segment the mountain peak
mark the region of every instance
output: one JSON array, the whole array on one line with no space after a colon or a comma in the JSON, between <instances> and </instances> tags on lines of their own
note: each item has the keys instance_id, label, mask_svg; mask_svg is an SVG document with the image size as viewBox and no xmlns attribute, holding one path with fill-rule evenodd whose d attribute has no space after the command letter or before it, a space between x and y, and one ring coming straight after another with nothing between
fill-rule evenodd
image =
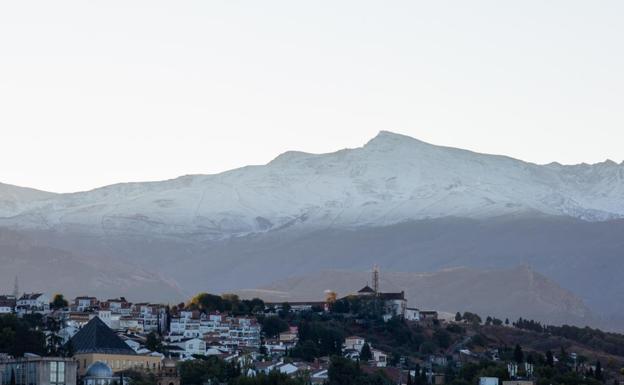
<instances>
[{"instance_id":1,"label":"mountain peak","mask_svg":"<svg viewBox=\"0 0 624 385\"><path fill-rule=\"evenodd\" d=\"M372 139L366 143L365 148L378 147L384 148L393 147L404 145L430 145L427 143L419 140L409 136L388 131L382 130Z\"/></svg>"},{"instance_id":2,"label":"mountain peak","mask_svg":"<svg viewBox=\"0 0 624 385\"><path fill-rule=\"evenodd\" d=\"M313 154L300 151L287 151L279 155L271 161L270 160L269 164L274 164L287 163L295 161L309 156Z\"/></svg>"}]
</instances>

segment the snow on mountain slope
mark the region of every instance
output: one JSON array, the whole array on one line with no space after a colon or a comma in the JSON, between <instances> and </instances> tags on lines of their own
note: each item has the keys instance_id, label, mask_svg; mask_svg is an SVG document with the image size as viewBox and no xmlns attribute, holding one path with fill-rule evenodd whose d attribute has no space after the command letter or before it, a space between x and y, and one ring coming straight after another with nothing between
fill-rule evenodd
<instances>
[{"instance_id":1,"label":"snow on mountain slope","mask_svg":"<svg viewBox=\"0 0 624 385\"><path fill-rule=\"evenodd\" d=\"M32 202L48 199L56 196L56 194L33 189L16 186L0 183L0 217L8 217L17 215L29 207Z\"/></svg>"},{"instance_id":2,"label":"snow on mountain slope","mask_svg":"<svg viewBox=\"0 0 624 385\"><path fill-rule=\"evenodd\" d=\"M190 235L219 238L280 229L293 226L332 227L352 227L391 224L409 220L450 216L481 218L523 212L537 212L552 215L566 215L593 222L624 217L624 165L608 161L594 165L563 166L558 164L537 165L502 156L479 154L468 151L431 145L403 135L382 132L363 147L319 155L296 152L283 153L267 165L245 167L215 175L195 175L159 182L117 184L86 192L59 195L19 204L20 211L0 210L0 224L15 227L139 234Z\"/></svg>"}]
</instances>

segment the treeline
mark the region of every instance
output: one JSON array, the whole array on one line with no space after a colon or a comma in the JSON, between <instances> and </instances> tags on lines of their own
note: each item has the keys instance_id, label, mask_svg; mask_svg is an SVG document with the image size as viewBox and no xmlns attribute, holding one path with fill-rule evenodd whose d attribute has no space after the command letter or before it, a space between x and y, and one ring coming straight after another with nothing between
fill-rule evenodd
<instances>
[{"instance_id":1,"label":"treeline","mask_svg":"<svg viewBox=\"0 0 624 385\"><path fill-rule=\"evenodd\" d=\"M215 356L195 360L179 362L179 370L182 383L190 385L215 384L242 385L304 385L309 383L310 373L301 373L296 377L292 378L284 374L274 371L267 373L258 373L253 377L246 377L246 369L235 363L225 361ZM391 381L381 373L366 374L360 367L359 363L337 356L332 356L328 373L329 378L328 385L392 385ZM149 377L149 374L142 374L136 373L132 376L134 385L147 385L152 384L154 379Z\"/></svg>"},{"instance_id":2,"label":"treeline","mask_svg":"<svg viewBox=\"0 0 624 385\"><path fill-rule=\"evenodd\" d=\"M24 318L19 318L12 314L0 315L0 352L8 354L17 357L21 356L27 352L43 355L47 353L46 339L44 334L40 331L35 329L43 325L40 317L25 316Z\"/></svg>"},{"instance_id":3,"label":"treeline","mask_svg":"<svg viewBox=\"0 0 624 385\"><path fill-rule=\"evenodd\" d=\"M340 355L342 350L342 345L345 339L345 332L343 328L332 322L307 321L303 320L299 325L298 343L291 352L291 357L299 358L309 362L318 357L336 355Z\"/></svg>"},{"instance_id":4,"label":"treeline","mask_svg":"<svg viewBox=\"0 0 624 385\"><path fill-rule=\"evenodd\" d=\"M574 326L566 325L561 326L543 325L539 322L532 320L526 320L521 318L512 324L517 328L542 333L547 333L556 336L562 337L577 342L581 343L593 349L600 350L613 355L624 356L624 335L616 333L606 332L588 327L583 328Z\"/></svg>"},{"instance_id":5,"label":"treeline","mask_svg":"<svg viewBox=\"0 0 624 385\"><path fill-rule=\"evenodd\" d=\"M265 307L264 301L258 298L256 298L249 300L241 300L236 294L229 294L217 295L206 293L199 293L190 300L188 304L181 304L176 307L175 311L184 309L197 310L206 313L218 311L230 313L234 315L250 315L264 311Z\"/></svg>"}]
</instances>

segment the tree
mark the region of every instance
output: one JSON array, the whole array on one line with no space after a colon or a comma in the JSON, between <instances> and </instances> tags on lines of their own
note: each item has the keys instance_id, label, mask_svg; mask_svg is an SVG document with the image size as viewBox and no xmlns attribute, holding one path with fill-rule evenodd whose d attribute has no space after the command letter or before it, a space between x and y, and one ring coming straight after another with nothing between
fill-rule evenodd
<instances>
[{"instance_id":1,"label":"tree","mask_svg":"<svg viewBox=\"0 0 624 385\"><path fill-rule=\"evenodd\" d=\"M321 356L332 355L339 355L342 351L342 343L344 342L344 338L342 330L339 326L331 323L314 321L314 322L302 321L299 326L299 343L302 343L308 340L312 341L317 347Z\"/></svg>"},{"instance_id":2,"label":"tree","mask_svg":"<svg viewBox=\"0 0 624 385\"><path fill-rule=\"evenodd\" d=\"M548 350L546 353L546 362L549 367L554 367L554 357L552 351Z\"/></svg>"},{"instance_id":3,"label":"tree","mask_svg":"<svg viewBox=\"0 0 624 385\"><path fill-rule=\"evenodd\" d=\"M596 368L594 374L594 375L597 380L601 380L603 379L603 375L602 371L601 362L598 360L596 363Z\"/></svg>"},{"instance_id":4,"label":"tree","mask_svg":"<svg viewBox=\"0 0 624 385\"><path fill-rule=\"evenodd\" d=\"M66 357L73 357L75 352L75 351L72 340L70 339L65 345L63 348L63 356Z\"/></svg>"},{"instance_id":5,"label":"tree","mask_svg":"<svg viewBox=\"0 0 624 385\"><path fill-rule=\"evenodd\" d=\"M290 352L290 356L300 358L305 361L312 362L315 358L319 356L319 350L316 344L312 340L308 340L298 344Z\"/></svg>"},{"instance_id":6,"label":"tree","mask_svg":"<svg viewBox=\"0 0 624 385\"><path fill-rule=\"evenodd\" d=\"M192 309L201 311L205 313L213 311L224 311L224 302L222 297L215 295L207 293L200 293L193 297L190 302L188 306Z\"/></svg>"},{"instance_id":7,"label":"tree","mask_svg":"<svg viewBox=\"0 0 624 385\"><path fill-rule=\"evenodd\" d=\"M462 316L460 312L457 312L455 316L455 320L456 322L460 322L462 320Z\"/></svg>"},{"instance_id":8,"label":"tree","mask_svg":"<svg viewBox=\"0 0 624 385\"><path fill-rule=\"evenodd\" d=\"M281 318L273 316L271 316L263 319L261 323L263 332L266 337L272 338L278 336L282 332L288 330L289 324Z\"/></svg>"},{"instance_id":9,"label":"tree","mask_svg":"<svg viewBox=\"0 0 624 385\"><path fill-rule=\"evenodd\" d=\"M360 354L360 360L366 362L370 361L373 357L372 352L368 343L364 343L364 345L362 347Z\"/></svg>"},{"instance_id":10,"label":"tree","mask_svg":"<svg viewBox=\"0 0 624 385\"><path fill-rule=\"evenodd\" d=\"M355 363L348 359L337 356L333 356L328 371L329 385L354 385L359 384L358 379L362 375L361 370Z\"/></svg>"},{"instance_id":11,"label":"tree","mask_svg":"<svg viewBox=\"0 0 624 385\"><path fill-rule=\"evenodd\" d=\"M445 349L449 347L451 343L451 337L450 333L443 329L436 329L433 334L433 337L438 346Z\"/></svg>"},{"instance_id":12,"label":"tree","mask_svg":"<svg viewBox=\"0 0 624 385\"><path fill-rule=\"evenodd\" d=\"M0 352L7 353L15 357L19 357L28 352L42 355L46 353L46 337L42 332L36 329L43 326L40 317L29 317L25 316L21 319L11 314L6 315L0 315Z\"/></svg>"},{"instance_id":13,"label":"tree","mask_svg":"<svg viewBox=\"0 0 624 385\"><path fill-rule=\"evenodd\" d=\"M179 365L179 370L182 384L187 384L200 385L206 383L225 383L229 380L240 376L241 372L240 367L234 363L229 363L215 356L210 356L205 359L199 359L181 362ZM152 385L157 382L151 382Z\"/></svg>"},{"instance_id":14,"label":"tree","mask_svg":"<svg viewBox=\"0 0 624 385\"><path fill-rule=\"evenodd\" d=\"M60 309L68 307L68 301L64 298L63 294L59 293L55 294L52 301L50 305L52 309Z\"/></svg>"},{"instance_id":15,"label":"tree","mask_svg":"<svg viewBox=\"0 0 624 385\"><path fill-rule=\"evenodd\" d=\"M286 318L290 312L291 310L291 306L288 302L284 302L282 305L281 310L279 313L280 318Z\"/></svg>"},{"instance_id":16,"label":"tree","mask_svg":"<svg viewBox=\"0 0 624 385\"><path fill-rule=\"evenodd\" d=\"M463 317L464 320L471 324L475 324L476 325L481 324L482 320L479 315L469 312L464 312Z\"/></svg>"},{"instance_id":17,"label":"tree","mask_svg":"<svg viewBox=\"0 0 624 385\"><path fill-rule=\"evenodd\" d=\"M505 320L505 325L509 325L510 323L509 319L507 317Z\"/></svg>"},{"instance_id":18,"label":"tree","mask_svg":"<svg viewBox=\"0 0 624 385\"><path fill-rule=\"evenodd\" d=\"M154 332L150 332L147 336L146 341L146 348L151 351L156 352L162 352L163 348L162 342L160 340Z\"/></svg>"},{"instance_id":19,"label":"tree","mask_svg":"<svg viewBox=\"0 0 624 385\"><path fill-rule=\"evenodd\" d=\"M521 364L524 360L524 354L520 345L518 344L517 344L514 350L514 359L516 363Z\"/></svg>"}]
</instances>

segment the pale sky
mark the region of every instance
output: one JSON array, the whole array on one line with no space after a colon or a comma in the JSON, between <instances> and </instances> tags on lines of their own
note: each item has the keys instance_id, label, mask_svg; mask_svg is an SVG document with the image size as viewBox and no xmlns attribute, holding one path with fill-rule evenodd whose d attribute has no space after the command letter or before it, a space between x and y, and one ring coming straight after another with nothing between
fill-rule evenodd
<instances>
[{"instance_id":1,"label":"pale sky","mask_svg":"<svg viewBox=\"0 0 624 385\"><path fill-rule=\"evenodd\" d=\"M360 146L381 130L395 131L437 144L507 155L534 162L591 163L611 159L620 163L624 158L624 2L620 1L312 1L61 1L8 1L0 3L0 182L59 192L84 190L116 182L156 180L197 173L213 173L249 164L264 164L287 149L319 153Z\"/></svg>"}]
</instances>

